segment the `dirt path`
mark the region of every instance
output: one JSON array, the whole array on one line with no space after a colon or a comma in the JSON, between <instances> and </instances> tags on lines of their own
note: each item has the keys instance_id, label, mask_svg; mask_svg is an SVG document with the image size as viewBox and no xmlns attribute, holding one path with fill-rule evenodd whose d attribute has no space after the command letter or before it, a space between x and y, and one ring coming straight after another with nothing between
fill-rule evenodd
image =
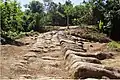
<instances>
[{"instance_id":1,"label":"dirt path","mask_svg":"<svg viewBox=\"0 0 120 80\"><path fill-rule=\"evenodd\" d=\"M65 79L69 78L69 77L66 70L65 72L63 56L61 53L61 50L59 42L57 36L58 32L55 31L49 32L43 34L39 34L39 35L35 41L35 37L28 37L20 40L24 42L28 45L21 46L17 46L19 47L12 45L2 45L1 48L2 53L0 58L1 62L2 65L0 66L1 70L1 75L0 77L4 79L41 79Z\"/></svg>"}]
</instances>

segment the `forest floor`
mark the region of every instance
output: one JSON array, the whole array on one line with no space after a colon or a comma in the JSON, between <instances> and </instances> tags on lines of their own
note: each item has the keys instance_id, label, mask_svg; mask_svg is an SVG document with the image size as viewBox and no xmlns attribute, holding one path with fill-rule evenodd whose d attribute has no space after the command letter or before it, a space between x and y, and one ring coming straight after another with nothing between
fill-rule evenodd
<instances>
[{"instance_id":1,"label":"forest floor","mask_svg":"<svg viewBox=\"0 0 120 80\"><path fill-rule=\"evenodd\" d=\"M22 79L20 80L29 79L47 80L50 79L70 79L70 75L68 75L68 71L65 68L64 62L64 58L62 54L60 44L57 38L57 33L60 31L53 31L51 37L51 32L42 33L38 35L31 36L27 36L17 40L25 44L20 46L16 45L12 45L8 44L4 45L0 45L1 49L0 62L1 62L0 69L0 78L5 80L12 79ZM93 52L102 51L108 51L107 48L107 43L91 42L84 42L84 48L88 50L86 51L93 53ZM120 67L120 52L110 51L111 52L115 54L113 59L108 59L102 60L103 65L114 67Z\"/></svg>"}]
</instances>

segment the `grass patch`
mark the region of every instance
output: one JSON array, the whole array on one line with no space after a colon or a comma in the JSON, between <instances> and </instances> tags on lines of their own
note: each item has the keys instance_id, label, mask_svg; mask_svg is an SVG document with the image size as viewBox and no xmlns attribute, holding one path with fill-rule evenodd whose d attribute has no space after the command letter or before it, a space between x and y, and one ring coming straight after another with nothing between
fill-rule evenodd
<instances>
[{"instance_id":1,"label":"grass patch","mask_svg":"<svg viewBox=\"0 0 120 80\"><path fill-rule=\"evenodd\" d=\"M108 43L109 48L116 48L120 49L120 42L113 41Z\"/></svg>"}]
</instances>

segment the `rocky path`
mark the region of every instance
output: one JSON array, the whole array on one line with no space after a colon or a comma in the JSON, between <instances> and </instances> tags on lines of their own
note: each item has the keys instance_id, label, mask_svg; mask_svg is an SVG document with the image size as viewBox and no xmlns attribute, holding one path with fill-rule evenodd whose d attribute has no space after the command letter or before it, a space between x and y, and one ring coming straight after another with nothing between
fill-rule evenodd
<instances>
[{"instance_id":1,"label":"rocky path","mask_svg":"<svg viewBox=\"0 0 120 80\"><path fill-rule=\"evenodd\" d=\"M1 56L1 60L2 64L0 67L2 70L1 71L1 78L4 79L40 79L38 80L47 79L66 79L70 78L67 71L65 69L64 62L63 58L64 59L63 55L61 53L61 49L60 44L58 38L58 33L60 32L54 31L51 32L49 32L40 34L36 37L36 41L32 42L34 43L32 44L29 44L30 42L26 41L26 45L27 43L28 45L29 43L28 47L24 46L18 48L16 52L16 47L12 47L12 49L9 49L9 51L2 50L3 51ZM15 51L10 51L10 50L14 49L13 50ZM13 53L17 53L17 54L14 55ZM6 46L5 49L7 49ZM8 55L9 52L9 57ZM6 58L8 59L3 59ZM5 68L3 69L1 68ZM18 53L19 52L19 55ZM4 55L5 54L7 55Z\"/></svg>"},{"instance_id":2,"label":"rocky path","mask_svg":"<svg viewBox=\"0 0 120 80\"><path fill-rule=\"evenodd\" d=\"M1 72L1 79L18 79L22 80L27 79L49 80L50 79L79 79L77 78L84 79L92 78L97 79L112 79L117 78L115 79L120 79L120 69L112 67L103 66L101 60L103 60L114 57L112 53L100 52L92 52L88 51L85 47L86 41L83 39L79 37L74 36L70 34L67 34L66 31L50 31L52 32L48 32L40 34L37 36L33 38L37 39L33 42L31 42L29 41L30 44L26 47L27 46L20 47L16 51L16 49L12 48L11 51L9 49L8 52L7 54L5 51L2 52L1 58L0 56L1 64L2 64L0 67L2 69ZM17 54L11 55L11 53L13 53L15 53L15 50ZM13 52L12 51L12 49L13 49ZM8 66L10 67L5 67ZM9 53L10 52L10 54L8 54Z\"/></svg>"},{"instance_id":3,"label":"rocky path","mask_svg":"<svg viewBox=\"0 0 120 80\"><path fill-rule=\"evenodd\" d=\"M101 59L102 60L113 58L114 53L99 51L95 52L91 53L93 52L88 52L87 49L84 48L84 42L85 42L82 38L69 34L59 34L59 38L62 49L62 54L63 52L66 67L68 71L71 76L71 78L78 79L120 79L120 68L118 68L102 65Z\"/></svg>"},{"instance_id":4,"label":"rocky path","mask_svg":"<svg viewBox=\"0 0 120 80\"><path fill-rule=\"evenodd\" d=\"M31 47L30 51L33 53L34 53L38 56L36 56L37 62L33 62L36 63L40 62L40 64L41 68L38 70L40 70L40 74L41 74L45 77L49 77L53 79L55 78L58 79L62 79L67 78L65 79L69 78L67 72L66 70L65 72L64 64L63 55L61 53L61 49L60 44L58 38L58 33L60 32L54 31L50 32L49 32L42 34L39 35L35 44ZM28 55L30 56L29 52ZM37 66L39 67L40 66L36 65ZM42 69L43 72L41 72Z\"/></svg>"}]
</instances>

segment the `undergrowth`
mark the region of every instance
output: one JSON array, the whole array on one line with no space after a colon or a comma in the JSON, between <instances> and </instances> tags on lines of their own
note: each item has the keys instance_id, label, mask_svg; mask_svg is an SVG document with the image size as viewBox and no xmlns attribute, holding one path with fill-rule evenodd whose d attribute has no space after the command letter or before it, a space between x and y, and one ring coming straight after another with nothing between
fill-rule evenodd
<instances>
[{"instance_id":1,"label":"undergrowth","mask_svg":"<svg viewBox=\"0 0 120 80\"><path fill-rule=\"evenodd\" d=\"M112 41L108 43L108 47L113 50L115 50L120 52L120 42Z\"/></svg>"}]
</instances>

